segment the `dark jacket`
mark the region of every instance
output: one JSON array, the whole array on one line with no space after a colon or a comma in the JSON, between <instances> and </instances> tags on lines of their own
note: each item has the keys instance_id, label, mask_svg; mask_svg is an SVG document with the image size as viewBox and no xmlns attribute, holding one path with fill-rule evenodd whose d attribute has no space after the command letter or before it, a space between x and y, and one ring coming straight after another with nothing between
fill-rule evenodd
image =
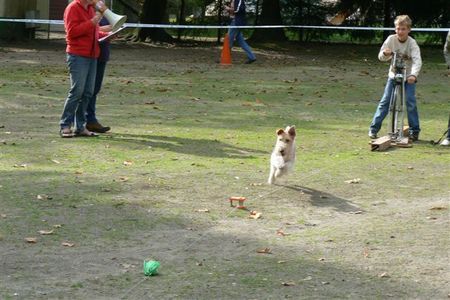
<instances>
[{"instance_id":1,"label":"dark jacket","mask_svg":"<svg viewBox=\"0 0 450 300\"><path fill-rule=\"evenodd\" d=\"M110 44L109 40L105 40L105 41L99 43L100 49L100 55L98 58L99 61L106 62L109 60L110 54ZM99 23L99 26L102 26L109 25L109 23L107 19L106 18L102 18Z\"/></svg>"},{"instance_id":2,"label":"dark jacket","mask_svg":"<svg viewBox=\"0 0 450 300\"><path fill-rule=\"evenodd\" d=\"M237 26L241 26L246 25L246 8L245 1L243 0L235 0L234 3L234 7L235 25Z\"/></svg>"}]
</instances>

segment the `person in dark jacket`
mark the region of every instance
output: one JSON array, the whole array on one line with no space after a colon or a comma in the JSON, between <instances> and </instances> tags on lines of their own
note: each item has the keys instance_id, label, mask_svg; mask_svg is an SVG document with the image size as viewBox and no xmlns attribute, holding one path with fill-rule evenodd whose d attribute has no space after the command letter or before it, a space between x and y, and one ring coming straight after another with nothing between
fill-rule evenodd
<instances>
[{"instance_id":1,"label":"person in dark jacket","mask_svg":"<svg viewBox=\"0 0 450 300\"><path fill-rule=\"evenodd\" d=\"M110 53L110 41L107 39L99 43L100 49L100 55L97 59L97 67L96 71L94 91L92 96L89 101L87 108L86 120L87 120L86 128L90 131L100 133L104 133L110 130L110 127L101 125L97 118L96 113L96 104L97 96L101 89L102 84L107 63L109 59ZM106 19L107 18L103 18L99 23L101 31L106 32L111 32L112 27Z\"/></svg>"},{"instance_id":2,"label":"person in dark jacket","mask_svg":"<svg viewBox=\"0 0 450 300\"><path fill-rule=\"evenodd\" d=\"M229 6L225 6L225 9L229 12L231 20L230 26L242 26L246 25L246 6L244 0L233 0ZM244 36L239 28L230 28L228 33L230 45L231 49L235 40L236 40L242 49L246 52L248 59L245 64L250 64L256 61L256 58L252 51L250 47L245 40Z\"/></svg>"}]
</instances>

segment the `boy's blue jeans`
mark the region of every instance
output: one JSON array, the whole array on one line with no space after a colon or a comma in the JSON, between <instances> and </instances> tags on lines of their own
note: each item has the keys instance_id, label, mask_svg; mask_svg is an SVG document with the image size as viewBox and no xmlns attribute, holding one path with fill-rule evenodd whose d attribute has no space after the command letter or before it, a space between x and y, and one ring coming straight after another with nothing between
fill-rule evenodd
<instances>
[{"instance_id":1,"label":"boy's blue jeans","mask_svg":"<svg viewBox=\"0 0 450 300\"><path fill-rule=\"evenodd\" d=\"M383 96L380 101L377 108L370 126L370 131L376 134L380 130L383 121L389 111L389 107L391 96L394 90L395 83L394 79L389 78L386 84ZM411 84L407 83L405 85L406 100L406 104L410 134L418 134L420 131L419 119L417 107L416 103L415 90L415 83Z\"/></svg>"},{"instance_id":2,"label":"boy's blue jeans","mask_svg":"<svg viewBox=\"0 0 450 300\"><path fill-rule=\"evenodd\" d=\"M106 66L107 62L103 61L97 60L97 66L96 71L95 82L94 91L92 96L89 100L87 108L87 112L86 116L87 120L87 123L98 123L98 121L96 117L96 104L97 96L101 89L103 81Z\"/></svg>"},{"instance_id":3,"label":"boy's blue jeans","mask_svg":"<svg viewBox=\"0 0 450 300\"><path fill-rule=\"evenodd\" d=\"M252 51L250 47L246 42L244 37L240 29L238 28L230 28L228 33L229 37L230 48L234 47L233 46L234 40L236 40L241 48L245 51L249 60L255 60L256 58ZM233 19L230 25L231 26L235 26L235 20Z\"/></svg>"},{"instance_id":4,"label":"boy's blue jeans","mask_svg":"<svg viewBox=\"0 0 450 300\"><path fill-rule=\"evenodd\" d=\"M76 132L80 132L85 129L86 119L86 111L89 100L92 97L94 89L97 61L95 58L90 58L69 54L67 56L67 62L69 69L71 86L64 107L60 122L61 129L71 127L73 120L75 120L75 128Z\"/></svg>"}]
</instances>

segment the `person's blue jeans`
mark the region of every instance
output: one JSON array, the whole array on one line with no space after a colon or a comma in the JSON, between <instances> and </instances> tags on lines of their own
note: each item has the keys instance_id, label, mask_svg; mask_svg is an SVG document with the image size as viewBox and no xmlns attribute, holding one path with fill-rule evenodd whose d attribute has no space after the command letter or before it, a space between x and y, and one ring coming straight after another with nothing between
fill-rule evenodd
<instances>
[{"instance_id":1,"label":"person's blue jeans","mask_svg":"<svg viewBox=\"0 0 450 300\"><path fill-rule=\"evenodd\" d=\"M385 88L384 93L379 103L370 126L370 131L376 134L381 129L382 123L389 111L389 107L391 96L394 90L395 83L394 79L389 78L386 84ZM416 83L411 84L407 83L405 85L406 100L406 104L410 134L417 134L420 132L420 128L418 112L416 103L415 90Z\"/></svg>"},{"instance_id":2,"label":"person's blue jeans","mask_svg":"<svg viewBox=\"0 0 450 300\"><path fill-rule=\"evenodd\" d=\"M85 129L86 119L86 111L89 99L93 96L97 63L95 58L90 58L69 54L67 56L67 62L70 74L70 78L71 86L64 107L60 122L61 129L71 127L73 121L75 120L75 128L76 132L80 132Z\"/></svg>"},{"instance_id":3,"label":"person's blue jeans","mask_svg":"<svg viewBox=\"0 0 450 300\"><path fill-rule=\"evenodd\" d=\"M97 64L94 90L93 94L88 103L87 109L86 120L87 118L87 123L98 123L98 121L96 117L96 104L97 96L101 89L103 81L106 66L107 62L103 61L97 60Z\"/></svg>"},{"instance_id":4,"label":"person's blue jeans","mask_svg":"<svg viewBox=\"0 0 450 300\"><path fill-rule=\"evenodd\" d=\"M241 48L245 51L249 60L255 60L256 58L252 51L250 47L245 40L244 36L239 28L230 28L228 33L229 37L230 48L234 47L233 46L234 40L236 40ZM230 26L235 26L235 20L232 20Z\"/></svg>"}]
</instances>

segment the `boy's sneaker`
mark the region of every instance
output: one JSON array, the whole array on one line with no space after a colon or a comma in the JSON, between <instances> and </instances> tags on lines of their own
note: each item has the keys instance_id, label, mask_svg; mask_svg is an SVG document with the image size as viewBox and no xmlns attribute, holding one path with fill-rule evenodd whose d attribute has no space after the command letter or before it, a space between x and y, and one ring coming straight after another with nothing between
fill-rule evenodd
<instances>
[{"instance_id":1,"label":"boy's sneaker","mask_svg":"<svg viewBox=\"0 0 450 300\"><path fill-rule=\"evenodd\" d=\"M376 139L377 138L377 134L371 131L369 131L368 135L370 139Z\"/></svg>"},{"instance_id":2,"label":"boy's sneaker","mask_svg":"<svg viewBox=\"0 0 450 300\"><path fill-rule=\"evenodd\" d=\"M444 139L440 144L442 146L450 146L450 138L446 138L448 139Z\"/></svg>"},{"instance_id":3,"label":"boy's sneaker","mask_svg":"<svg viewBox=\"0 0 450 300\"><path fill-rule=\"evenodd\" d=\"M414 142L419 140L419 133L417 132L413 133L410 133L409 138L412 142Z\"/></svg>"}]
</instances>

